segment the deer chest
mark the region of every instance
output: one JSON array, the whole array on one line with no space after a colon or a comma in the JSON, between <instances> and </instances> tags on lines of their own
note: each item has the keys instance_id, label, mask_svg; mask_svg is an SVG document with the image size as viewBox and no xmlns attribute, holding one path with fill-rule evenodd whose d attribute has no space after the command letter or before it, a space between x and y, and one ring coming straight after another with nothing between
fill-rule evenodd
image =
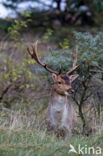
<instances>
[{"instance_id":1,"label":"deer chest","mask_svg":"<svg viewBox=\"0 0 103 156\"><path fill-rule=\"evenodd\" d=\"M58 99L54 99L53 103L52 108L55 112L59 112L63 111L64 107L66 103L66 100L63 98L59 97Z\"/></svg>"}]
</instances>

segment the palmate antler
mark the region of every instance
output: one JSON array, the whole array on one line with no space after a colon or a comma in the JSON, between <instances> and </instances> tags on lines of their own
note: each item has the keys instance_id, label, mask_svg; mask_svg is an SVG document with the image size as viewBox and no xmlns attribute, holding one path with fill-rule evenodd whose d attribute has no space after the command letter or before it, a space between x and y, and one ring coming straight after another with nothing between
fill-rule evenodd
<instances>
[{"instance_id":1,"label":"palmate antler","mask_svg":"<svg viewBox=\"0 0 103 156\"><path fill-rule=\"evenodd\" d=\"M49 68L46 64L41 62L38 57L37 54L37 47L38 41L37 41L33 44L32 45L32 50L29 48L27 48L27 50L32 59L33 59L40 65L44 68L49 72L51 73L55 73L56 75L60 73L58 72L57 72Z\"/></svg>"},{"instance_id":2,"label":"palmate antler","mask_svg":"<svg viewBox=\"0 0 103 156\"><path fill-rule=\"evenodd\" d=\"M38 41L36 41L33 45L32 43L32 48L29 48L28 46L27 50L32 59L33 59L40 65L47 70L47 71L51 73L55 73L57 76L58 74L59 76L60 72L55 71L49 68L46 64L41 62L37 55L37 49ZM76 70L79 65L76 65L77 61L78 53L78 48L76 48L76 52L74 55L72 52L73 65L72 69L67 72L66 75L70 75L71 74Z\"/></svg>"}]
</instances>

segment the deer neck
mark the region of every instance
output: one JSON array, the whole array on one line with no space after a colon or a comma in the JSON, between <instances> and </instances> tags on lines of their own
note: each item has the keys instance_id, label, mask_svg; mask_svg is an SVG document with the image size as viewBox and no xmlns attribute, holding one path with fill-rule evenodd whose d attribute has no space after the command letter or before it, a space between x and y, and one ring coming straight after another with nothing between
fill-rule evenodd
<instances>
[{"instance_id":1,"label":"deer neck","mask_svg":"<svg viewBox=\"0 0 103 156\"><path fill-rule=\"evenodd\" d=\"M63 104L67 103L67 95L63 95L59 94L54 90L52 90L51 95L52 104L65 105Z\"/></svg>"}]
</instances>

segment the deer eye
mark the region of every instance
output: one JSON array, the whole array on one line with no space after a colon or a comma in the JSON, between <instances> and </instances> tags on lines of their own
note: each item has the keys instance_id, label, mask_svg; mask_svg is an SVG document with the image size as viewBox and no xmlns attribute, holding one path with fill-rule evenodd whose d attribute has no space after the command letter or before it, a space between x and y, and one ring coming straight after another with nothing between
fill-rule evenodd
<instances>
[{"instance_id":1,"label":"deer eye","mask_svg":"<svg viewBox=\"0 0 103 156\"><path fill-rule=\"evenodd\" d=\"M58 84L63 84L60 82L58 82Z\"/></svg>"}]
</instances>

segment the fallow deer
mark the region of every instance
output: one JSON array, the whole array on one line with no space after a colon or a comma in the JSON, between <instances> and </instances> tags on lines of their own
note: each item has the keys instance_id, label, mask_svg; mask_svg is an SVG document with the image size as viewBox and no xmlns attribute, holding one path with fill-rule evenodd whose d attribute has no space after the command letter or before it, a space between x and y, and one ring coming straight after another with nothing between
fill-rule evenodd
<instances>
[{"instance_id":1,"label":"fallow deer","mask_svg":"<svg viewBox=\"0 0 103 156\"><path fill-rule=\"evenodd\" d=\"M70 95L73 90L72 86L72 82L79 76L77 74L73 74L76 69L77 69L78 65L76 65L77 61L77 51L76 49L76 53L72 55L73 62L73 66L72 69L65 74L62 74L49 68L46 64L41 62L37 55L37 42L31 45L33 46L31 48L27 48L27 50L32 59L36 60L35 61L49 72L52 73L53 82L51 96L48 106L47 111L46 118L47 124L49 129L51 129L56 132L64 132L64 137L65 137L70 134L73 127L74 115L73 106L69 100Z\"/></svg>"}]
</instances>

